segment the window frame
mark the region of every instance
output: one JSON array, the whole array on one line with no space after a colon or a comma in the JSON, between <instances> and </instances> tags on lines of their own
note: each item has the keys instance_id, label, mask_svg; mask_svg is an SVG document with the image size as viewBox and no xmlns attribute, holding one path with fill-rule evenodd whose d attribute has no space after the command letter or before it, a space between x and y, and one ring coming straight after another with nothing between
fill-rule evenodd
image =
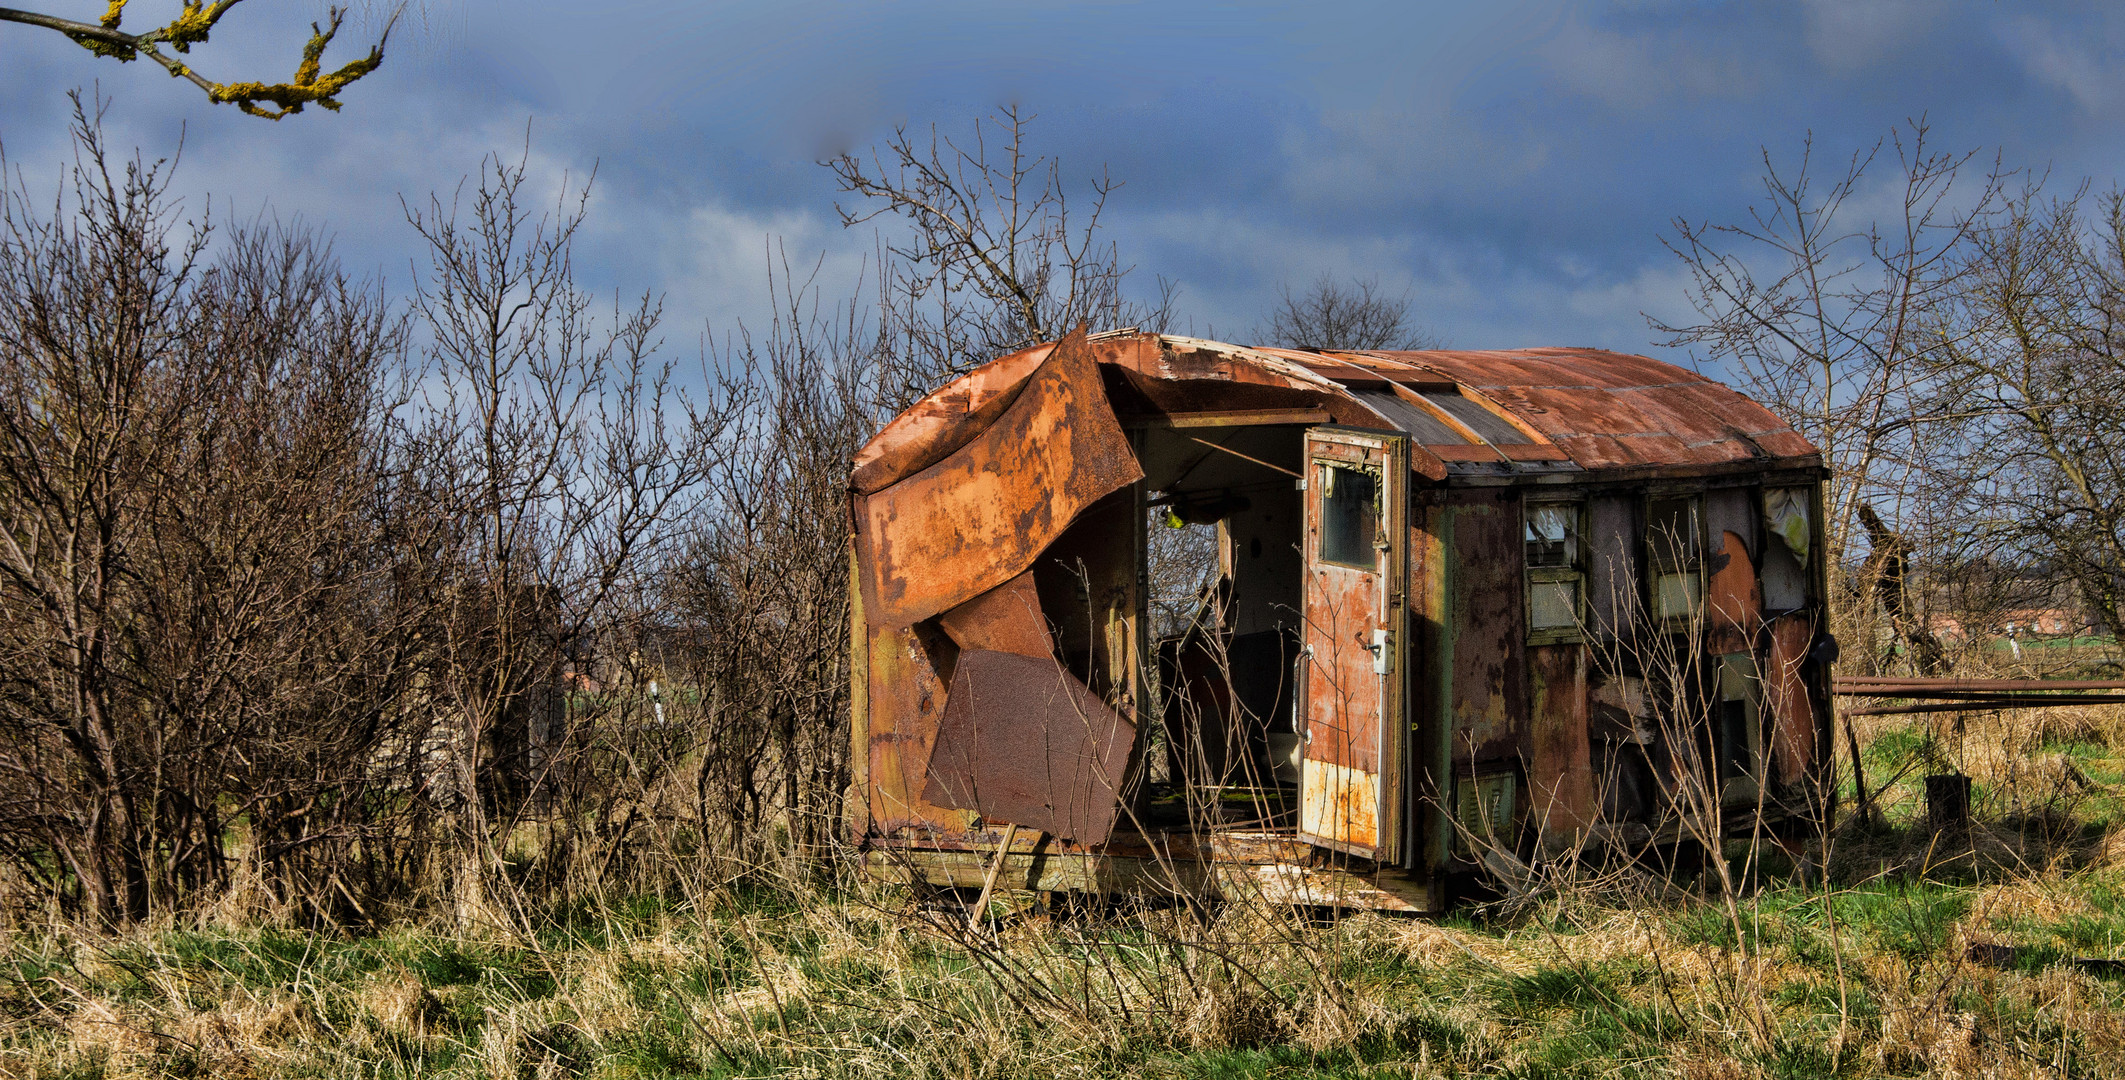
<instances>
[{"instance_id":1,"label":"window frame","mask_svg":"<svg viewBox=\"0 0 2125 1080\"><path fill-rule=\"evenodd\" d=\"M1706 491L1701 487L1657 489L1647 492L1643 502L1641 543L1644 555L1646 600L1646 611L1658 626L1671 632L1689 629L1701 624L1707 616L1707 576L1705 570L1708 548L1706 517ZM1658 540L1654 505L1668 502L1682 502L1688 505L1693 534L1690 538L1692 548L1686 560L1678 560L1672 547L1666 547ZM1693 582L1686 611L1670 613L1664 610L1661 592L1664 578L1687 574Z\"/></svg>"},{"instance_id":2,"label":"window frame","mask_svg":"<svg viewBox=\"0 0 2125 1080\"><path fill-rule=\"evenodd\" d=\"M1523 497L1521 515L1523 595L1523 607L1527 645L1583 643L1587 621L1587 549L1588 498L1582 491L1552 495ZM1562 566L1535 566L1527 564L1527 537L1534 510L1539 507L1569 507L1571 514L1571 543L1566 564ZM1572 594L1573 620L1568 626L1537 627L1535 617L1535 599L1538 586L1569 583Z\"/></svg>"},{"instance_id":3,"label":"window frame","mask_svg":"<svg viewBox=\"0 0 2125 1080\"><path fill-rule=\"evenodd\" d=\"M1379 553L1382 549L1381 539L1386 528L1385 475L1380 468L1332 458L1317 457L1312 460L1316 468L1311 482L1322 486L1315 501L1318 515L1314 540L1316 561L1323 565L1375 574L1380 572ZM1362 564L1331 557L1328 553L1328 516L1330 495L1327 476L1328 471L1336 469L1367 476L1372 484L1370 506L1373 534L1372 540L1365 546L1370 558Z\"/></svg>"}]
</instances>

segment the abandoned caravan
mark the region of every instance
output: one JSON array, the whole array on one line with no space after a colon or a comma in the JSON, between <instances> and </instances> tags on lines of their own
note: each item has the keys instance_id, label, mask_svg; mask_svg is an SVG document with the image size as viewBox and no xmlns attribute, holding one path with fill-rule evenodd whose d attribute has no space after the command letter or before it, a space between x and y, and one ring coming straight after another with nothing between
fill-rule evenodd
<instances>
[{"instance_id":1,"label":"abandoned caravan","mask_svg":"<svg viewBox=\"0 0 2125 1080\"><path fill-rule=\"evenodd\" d=\"M1599 849L1640 855L1695 838L1811 836L1822 816L1830 731L1818 451L1765 408L1718 383L1650 358L1593 350L1354 352L1256 348L1124 330L1069 338L996 359L935 391L889 423L852 462L852 786L848 826L873 874L938 886L1108 893L1162 891L1214 896L1245 888L1290 903L1441 911L1457 884ZM1150 529L1215 524L1215 566L1187 628L1155 641L1150 620Z\"/></svg>"}]
</instances>

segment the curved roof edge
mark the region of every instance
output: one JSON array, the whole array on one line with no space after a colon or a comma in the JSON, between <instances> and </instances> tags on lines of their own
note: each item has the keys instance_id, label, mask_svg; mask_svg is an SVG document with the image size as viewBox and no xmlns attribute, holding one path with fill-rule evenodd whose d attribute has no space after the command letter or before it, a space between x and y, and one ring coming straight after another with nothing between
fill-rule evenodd
<instances>
[{"instance_id":1,"label":"curved roof edge","mask_svg":"<svg viewBox=\"0 0 2125 1080\"><path fill-rule=\"evenodd\" d=\"M1394 351L1304 350L1258 347L1130 330L1093 334L1086 340L1112 387L1117 411L1172 414L1233 409L1235 401L1307 401L1341 423L1409 431L1440 467L1419 470L1443 475L1445 463L1548 462L1593 470L1757 464L1768 467L1821 467L1819 451L1769 409L1716 380L1648 357L1591 348ZM852 487L875 492L948 453L1008 403L1054 348L1046 342L997 359L947 383L889 422L853 459Z\"/></svg>"}]
</instances>

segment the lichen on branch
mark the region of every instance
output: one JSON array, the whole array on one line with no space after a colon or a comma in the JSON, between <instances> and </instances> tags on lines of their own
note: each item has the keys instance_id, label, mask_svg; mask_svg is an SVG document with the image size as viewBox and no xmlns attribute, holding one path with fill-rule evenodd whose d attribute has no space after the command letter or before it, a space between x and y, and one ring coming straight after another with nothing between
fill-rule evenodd
<instances>
[{"instance_id":1,"label":"lichen on branch","mask_svg":"<svg viewBox=\"0 0 2125 1080\"><path fill-rule=\"evenodd\" d=\"M110 0L100 21L91 23L0 7L0 20L42 26L59 31L93 53L126 63L143 55L163 66L172 77L186 79L203 89L212 103L231 103L247 114L276 120L314 104L336 112L341 106L337 94L381 65L384 46L397 17L396 12L369 54L324 74L322 57L344 22L345 8L331 7L325 25L315 23L292 80L285 82L244 81L216 82L197 73L190 66L161 51L163 44L179 54L189 54L193 45L206 43L222 17L242 0L185 0L180 14L166 24L136 34L121 28L129 0Z\"/></svg>"}]
</instances>

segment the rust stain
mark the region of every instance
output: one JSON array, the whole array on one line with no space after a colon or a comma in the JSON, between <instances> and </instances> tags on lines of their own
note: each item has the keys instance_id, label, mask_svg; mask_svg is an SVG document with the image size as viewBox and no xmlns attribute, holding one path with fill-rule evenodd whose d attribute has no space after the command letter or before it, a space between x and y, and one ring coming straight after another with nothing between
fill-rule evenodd
<instances>
[{"instance_id":1,"label":"rust stain","mask_svg":"<svg viewBox=\"0 0 2125 1080\"><path fill-rule=\"evenodd\" d=\"M1792 784L1801 780L1815 760L1816 724L1808 689L1802 674L1803 662L1815 635L1811 618L1797 614L1774 619L1769 632L1769 648L1762 672L1764 687L1763 715L1772 723L1768 742L1775 776L1779 783Z\"/></svg>"},{"instance_id":2,"label":"rust stain","mask_svg":"<svg viewBox=\"0 0 2125 1080\"><path fill-rule=\"evenodd\" d=\"M1589 739L1586 650L1578 644L1528 647L1527 652L1531 698L1529 751L1527 757L1530 811L1539 818L1545 838L1563 839L1593 823L1596 811Z\"/></svg>"},{"instance_id":3,"label":"rust stain","mask_svg":"<svg viewBox=\"0 0 2125 1080\"><path fill-rule=\"evenodd\" d=\"M1362 848L1377 848L1379 841L1378 774L1316 760L1308 760L1304 765L1299 828L1302 833Z\"/></svg>"},{"instance_id":4,"label":"rust stain","mask_svg":"<svg viewBox=\"0 0 2125 1080\"><path fill-rule=\"evenodd\" d=\"M967 650L959 656L943 718L929 760L924 798L937 804L979 811L986 819L1014 823L1085 844L1097 845L1107 839L1119 810L1118 794L1134 743L1135 728L1053 660L987 650Z\"/></svg>"},{"instance_id":5,"label":"rust stain","mask_svg":"<svg viewBox=\"0 0 2125 1080\"><path fill-rule=\"evenodd\" d=\"M1455 566L1450 614L1453 624L1453 752L1457 757L1494 758L1512 754L1519 742L1527 705L1523 651L1522 553L1519 516L1505 499L1510 493L1470 492L1449 503L1455 516L1453 539Z\"/></svg>"},{"instance_id":6,"label":"rust stain","mask_svg":"<svg viewBox=\"0 0 2125 1080\"><path fill-rule=\"evenodd\" d=\"M862 577L865 612L877 625L904 626L955 607L1025 571L1085 507L1143 476L1106 398L1081 332L1062 341L995 421L946 458L885 489L857 498L856 533L866 573Z\"/></svg>"}]
</instances>

